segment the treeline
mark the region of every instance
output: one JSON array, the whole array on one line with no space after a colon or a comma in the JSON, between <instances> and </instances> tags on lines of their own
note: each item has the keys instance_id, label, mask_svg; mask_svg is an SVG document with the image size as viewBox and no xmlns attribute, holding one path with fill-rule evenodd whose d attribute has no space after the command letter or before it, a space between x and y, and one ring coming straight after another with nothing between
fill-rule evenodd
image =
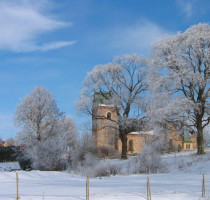
<instances>
[{"instance_id":1,"label":"treeline","mask_svg":"<svg viewBox=\"0 0 210 200\"><path fill-rule=\"evenodd\" d=\"M12 162L17 161L18 153L19 152L20 152L21 147L17 146L7 146L9 147L0 146L0 162Z\"/></svg>"}]
</instances>

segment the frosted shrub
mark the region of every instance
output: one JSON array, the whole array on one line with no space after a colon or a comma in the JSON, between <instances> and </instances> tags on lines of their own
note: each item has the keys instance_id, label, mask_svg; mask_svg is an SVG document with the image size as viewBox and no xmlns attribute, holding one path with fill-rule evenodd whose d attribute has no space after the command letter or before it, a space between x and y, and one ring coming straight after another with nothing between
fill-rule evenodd
<instances>
[{"instance_id":1,"label":"frosted shrub","mask_svg":"<svg viewBox=\"0 0 210 200\"><path fill-rule=\"evenodd\" d=\"M151 145L150 149L151 147L153 152L154 151L159 154L162 154L167 151L167 141L163 140L157 140L155 141L150 144Z\"/></svg>"},{"instance_id":2,"label":"frosted shrub","mask_svg":"<svg viewBox=\"0 0 210 200\"><path fill-rule=\"evenodd\" d=\"M184 160L182 159L178 161L178 169L184 169L186 167L185 164Z\"/></svg>"},{"instance_id":3,"label":"frosted shrub","mask_svg":"<svg viewBox=\"0 0 210 200\"><path fill-rule=\"evenodd\" d=\"M150 146L146 146L142 151L142 152L133 159L134 169L134 173L153 173L162 172L166 169L165 168L162 162L160 153L159 153L156 151Z\"/></svg>"},{"instance_id":4,"label":"frosted shrub","mask_svg":"<svg viewBox=\"0 0 210 200\"><path fill-rule=\"evenodd\" d=\"M120 154L117 150L116 152L116 149L104 146L100 146L102 147L98 147L97 150L97 155L101 158L120 158Z\"/></svg>"},{"instance_id":5,"label":"frosted shrub","mask_svg":"<svg viewBox=\"0 0 210 200\"><path fill-rule=\"evenodd\" d=\"M83 160L78 160L77 165L77 166L74 170L73 168L74 172L75 172L81 175L85 176L89 176L93 177L94 175L94 167L99 163L99 159L91 153L86 153Z\"/></svg>"},{"instance_id":6,"label":"frosted shrub","mask_svg":"<svg viewBox=\"0 0 210 200\"><path fill-rule=\"evenodd\" d=\"M73 119L69 116L64 116L64 113L59 111L55 100L53 94L41 87L37 87L31 93L21 100L17 107L16 113L14 118L16 123L16 125L20 127L20 132L17 134L16 139L17 144L21 145L24 144L24 150L20 152L19 161L23 164L22 167L24 169L29 168L28 164L32 164L33 169L48 170L64 170L67 166L67 162L68 154L74 147L76 140L76 131L77 133L76 125Z\"/></svg>"},{"instance_id":7,"label":"frosted shrub","mask_svg":"<svg viewBox=\"0 0 210 200\"><path fill-rule=\"evenodd\" d=\"M68 166L69 164L69 170L76 171L74 172L80 173L84 175L87 173L88 169L94 166L98 161L98 159L96 155L97 150L96 149L94 137L88 134L84 134L77 142L74 149L73 148L69 155Z\"/></svg>"},{"instance_id":8,"label":"frosted shrub","mask_svg":"<svg viewBox=\"0 0 210 200\"><path fill-rule=\"evenodd\" d=\"M105 176L115 175L121 173L121 169L122 170L120 165L116 164L106 163L104 162L100 162L99 164L95 166L94 171L94 177L98 177Z\"/></svg>"},{"instance_id":9,"label":"frosted shrub","mask_svg":"<svg viewBox=\"0 0 210 200\"><path fill-rule=\"evenodd\" d=\"M27 156L31 159L32 163L32 167L35 169L44 170L44 171L53 170L63 170L66 168L67 164L67 162L65 158L64 150L64 146L63 142L55 138L52 138L47 140L38 142L33 146L27 148L26 152Z\"/></svg>"},{"instance_id":10,"label":"frosted shrub","mask_svg":"<svg viewBox=\"0 0 210 200\"><path fill-rule=\"evenodd\" d=\"M99 163L96 167L95 165L94 172L93 176L95 177L99 177L108 176L110 175L109 170L107 164L103 163Z\"/></svg>"}]
</instances>

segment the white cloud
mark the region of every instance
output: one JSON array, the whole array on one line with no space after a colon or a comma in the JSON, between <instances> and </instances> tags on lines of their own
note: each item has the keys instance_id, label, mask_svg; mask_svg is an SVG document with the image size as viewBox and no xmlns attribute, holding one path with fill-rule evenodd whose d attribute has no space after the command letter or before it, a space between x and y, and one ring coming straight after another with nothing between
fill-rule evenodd
<instances>
[{"instance_id":1,"label":"white cloud","mask_svg":"<svg viewBox=\"0 0 210 200\"><path fill-rule=\"evenodd\" d=\"M75 44L77 42L75 41L63 41L59 42L54 42L45 44L37 48L40 49L41 51L45 51L59 48Z\"/></svg>"},{"instance_id":2,"label":"white cloud","mask_svg":"<svg viewBox=\"0 0 210 200\"><path fill-rule=\"evenodd\" d=\"M116 30L114 34L115 39L113 41L113 45L126 48L144 48L151 47L151 46L157 39L167 33L166 32L166 31L161 28L157 25L149 21L145 20L144 20L138 24L129 27L125 27L121 29Z\"/></svg>"},{"instance_id":3,"label":"white cloud","mask_svg":"<svg viewBox=\"0 0 210 200\"><path fill-rule=\"evenodd\" d=\"M45 51L55 49L74 44L74 41L60 41L52 42L45 44L37 45L37 41L38 37L44 34L54 30L66 27L72 25L69 23L67 23L56 20L54 18L50 17L46 14L47 10L44 6L47 1L43 1L43 3L39 3L42 1L34 1L30 0L30 1L21 0L19 1L0 1L0 25L1 29L0 34L0 50L10 50L20 52L34 51L38 50Z\"/></svg>"},{"instance_id":4,"label":"white cloud","mask_svg":"<svg viewBox=\"0 0 210 200\"><path fill-rule=\"evenodd\" d=\"M110 30L96 32L90 35L89 38L90 42L103 43L103 48L107 48L108 50L112 49L116 53L133 53L144 54L148 53L151 48L152 44L158 40L161 37L167 34L171 34L166 30L165 30L156 24L148 20L142 19L144 20L139 20L138 23L133 24L122 27L116 27Z\"/></svg>"},{"instance_id":5,"label":"white cloud","mask_svg":"<svg viewBox=\"0 0 210 200\"><path fill-rule=\"evenodd\" d=\"M189 18L193 15L193 10L194 4L196 0L176 0L177 3L183 13Z\"/></svg>"}]
</instances>

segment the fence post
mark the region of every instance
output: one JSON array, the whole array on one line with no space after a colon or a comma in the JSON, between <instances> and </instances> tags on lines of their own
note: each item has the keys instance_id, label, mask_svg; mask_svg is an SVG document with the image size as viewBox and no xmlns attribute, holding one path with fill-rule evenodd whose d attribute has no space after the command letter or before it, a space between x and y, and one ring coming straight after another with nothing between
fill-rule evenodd
<instances>
[{"instance_id":1,"label":"fence post","mask_svg":"<svg viewBox=\"0 0 210 200\"><path fill-rule=\"evenodd\" d=\"M147 200L151 200L151 193L150 182L149 175L147 178Z\"/></svg>"},{"instance_id":2,"label":"fence post","mask_svg":"<svg viewBox=\"0 0 210 200\"><path fill-rule=\"evenodd\" d=\"M19 200L19 189L18 186L19 188L18 183L18 173L16 171L16 183L17 195L16 200Z\"/></svg>"},{"instance_id":3,"label":"fence post","mask_svg":"<svg viewBox=\"0 0 210 200\"><path fill-rule=\"evenodd\" d=\"M149 200L149 196L148 185L148 176L147 178L147 200Z\"/></svg>"},{"instance_id":4,"label":"fence post","mask_svg":"<svg viewBox=\"0 0 210 200\"><path fill-rule=\"evenodd\" d=\"M205 175L203 174L202 188L202 197L205 198Z\"/></svg>"},{"instance_id":5,"label":"fence post","mask_svg":"<svg viewBox=\"0 0 210 200\"><path fill-rule=\"evenodd\" d=\"M42 199L43 200L44 200L45 194L45 189L43 187Z\"/></svg>"},{"instance_id":6,"label":"fence post","mask_svg":"<svg viewBox=\"0 0 210 200\"><path fill-rule=\"evenodd\" d=\"M89 200L89 176L87 176L86 185L86 200Z\"/></svg>"}]
</instances>

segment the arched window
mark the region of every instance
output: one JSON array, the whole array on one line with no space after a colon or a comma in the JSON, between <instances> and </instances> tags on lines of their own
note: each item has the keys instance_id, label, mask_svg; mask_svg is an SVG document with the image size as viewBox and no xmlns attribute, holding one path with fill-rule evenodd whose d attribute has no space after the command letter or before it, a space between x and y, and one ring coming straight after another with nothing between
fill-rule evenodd
<instances>
[{"instance_id":1,"label":"arched window","mask_svg":"<svg viewBox=\"0 0 210 200\"><path fill-rule=\"evenodd\" d=\"M173 146L173 140L171 139L169 139L169 147L172 148Z\"/></svg>"},{"instance_id":2,"label":"arched window","mask_svg":"<svg viewBox=\"0 0 210 200\"><path fill-rule=\"evenodd\" d=\"M109 111L107 114L107 119L111 119L111 113Z\"/></svg>"},{"instance_id":3,"label":"arched window","mask_svg":"<svg viewBox=\"0 0 210 200\"><path fill-rule=\"evenodd\" d=\"M133 151L133 140L129 140L129 151Z\"/></svg>"},{"instance_id":4,"label":"arched window","mask_svg":"<svg viewBox=\"0 0 210 200\"><path fill-rule=\"evenodd\" d=\"M180 144L179 144L177 148L178 152L180 152L182 148Z\"/></svg>"}]
</instances>

